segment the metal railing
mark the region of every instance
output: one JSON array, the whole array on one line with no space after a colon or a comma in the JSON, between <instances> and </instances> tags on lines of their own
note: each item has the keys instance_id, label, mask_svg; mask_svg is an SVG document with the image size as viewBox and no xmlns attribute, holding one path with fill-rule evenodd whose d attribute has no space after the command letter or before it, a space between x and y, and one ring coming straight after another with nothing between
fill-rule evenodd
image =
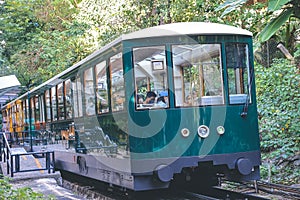
<instances>
[{"instance_id":1,"label":"metal railing","mask_svg":"<svg viewBox=\"0 0 300 200\"><path fill-rule=\"evenodd\" d=\"M54 151L45 151L37 152L17 153L13 153L10 142L9 141L5 135L10 133L1 132L0 137L2 137L0 141L0 161L6 162L7 166L7 174L10 174L12 178L14 175L14 173L26 172L35 171L46 170L49 172L47 173L55 172L55 158ZM44 168L40 167L33 168L31 169L21 170L21 164L20 160L22 155L31 155L35 157L39 155L43 158L45 158L45 166Z\"/></svg>"}]
</instances>

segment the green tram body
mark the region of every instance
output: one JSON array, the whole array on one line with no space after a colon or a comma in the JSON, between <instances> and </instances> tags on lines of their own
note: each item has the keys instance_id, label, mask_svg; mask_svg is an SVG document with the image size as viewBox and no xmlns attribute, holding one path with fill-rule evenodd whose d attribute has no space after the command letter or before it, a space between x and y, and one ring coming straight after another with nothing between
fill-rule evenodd
<instances>
[{"instance_id":1,"label":"green tram body","mask_svg":"<svg viewBox=\"0 0 300 200\"><path fill-rule=\"evenodd\" d=\"M231 26L209 23L192 22L194 23L177 23L150 28L124 35L48 81L30 91L31 97L40 96L37 109L33 106L33 119L39 114L39 122L35 120L35 124L42 124L44 129L65 139L69 142L68 148L55 151L56 165L57 169L89 177L136 191L149 190L169 187L171 183L182 185L203 183L215 177L217 173L224 174L231 180L259 180L260 153L253 65L252 33ZM159 103L150 105L144 104L146 92L152 90L157 94L157 98L166 96L163 107L158 107ZM3 108L3 114L7 117L16 100ZM27 94L18 98L23 100L24 119L28 118L25 113ZM59 135L66 130L70 137L66 138ZM59 116L60 100L64 113ZM70 126L74 128L74 135L72 135ZM144 96L140 102L140 96ZM88 110L90 104L92 109ZM71 113L69 117L68 108Z\"/></svg>"}]
</instances>

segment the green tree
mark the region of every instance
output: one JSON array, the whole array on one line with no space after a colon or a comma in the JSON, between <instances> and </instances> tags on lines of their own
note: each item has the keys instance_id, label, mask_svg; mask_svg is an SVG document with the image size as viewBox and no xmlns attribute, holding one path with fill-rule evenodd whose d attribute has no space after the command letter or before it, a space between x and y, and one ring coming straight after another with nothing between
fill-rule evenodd
<instances>
[{"instance_id":1,"label":"green tree","mask_svg":"<svg viewBox=\"0 0 300 200\"><path fill-rule=\"evenodd\" d=\"M84 57L90 52L83 39L87 25L76 21L75 15L78 11L78 8L74 6L74 1L62 0L51 1L33 0L7 0L1 7L1 14L3 17L0 21L3 34L0 34L2 40L5 41L5 46L2 52L2 58L6 58L6 62L2 67L8 66L11 71L17 75L21 83L25 86L31 79L36 85L46 80L70 66Z\"/></svg>"}]
</instances>

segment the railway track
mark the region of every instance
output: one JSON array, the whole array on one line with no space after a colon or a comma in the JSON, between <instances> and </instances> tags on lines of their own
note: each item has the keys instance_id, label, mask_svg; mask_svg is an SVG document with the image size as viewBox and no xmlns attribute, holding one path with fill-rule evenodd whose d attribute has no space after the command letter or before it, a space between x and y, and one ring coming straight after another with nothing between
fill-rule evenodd
<instances>
[{"instance_id":1,"label":"railway track","mask_svg":"<svg viewBox=\"0 0 300 200\"><path fill-rule=\"evenodd\" d=\"M220 188L211 188L204 191L189 191L177 189L170 190L166 189L162 190L139 192L133 192L122 190L118 187L113 187L103 183L94 180L83 178L78 179L73 175L67 179L69 180L63 179L63 187L73 190L76 193L80 195L85 199L118 200L141 200L139 199L146 200L194 200L198 199L205 200L210 200L223 199L228 200L233 199L262 200L268 198L253 195L247 193L243 193L224 189ZM80 182L77 181L80 180Z\"/></svg>"},{"instance_id":2,"label":"railway track","mask_svg":"<svg viewBox=\"0 0 300 200\"><path fill-rule=\"evenodd\" d=\"M224 187L232 188L232 187L236 188L240 191L241 191L245 193L262 193L271 195L275 195L282 198L278 198L281 199L292 199L290 200L296 199L300 199L300 188L293 187L279 184L270 183L262 181L258 181L255 183L248 183L250 182L245 183L241 183L233 182L225 180L226 181L222 181L226 186Z\"/></svg>"}]
</instances>

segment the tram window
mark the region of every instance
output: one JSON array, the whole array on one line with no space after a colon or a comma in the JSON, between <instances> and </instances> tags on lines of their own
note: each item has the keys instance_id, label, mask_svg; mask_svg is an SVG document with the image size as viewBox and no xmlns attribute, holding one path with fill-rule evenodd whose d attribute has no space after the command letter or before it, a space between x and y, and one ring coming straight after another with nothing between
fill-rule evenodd
<instances>
[{"instance_id":1,"label":"tram window","mask_svg":"<svg viewBox=\"0 0 300 200\"><path fill-rule=\"evenodd\" d=\"M167 71L165 52L165 46L154 46L150 47L142 47L133 49L134 70L136 94L136 109L147 109L168 108L169 106L168 90Z\"/></svg>"},{"instance_id":2,"label":"tram window","mask_svg":"<svg viewBox=\"0 0 300 200\"><path fill-rule=\"evenodd\" d=\"M40 110L39 114L40 112L40 116L39 119L40 117L40 122L45 122L44 107L44 94L41 94L39 97L39 108Z\"/></svg>"},{"instance_id":3,"label":"tram window","mask_svg":"<svg viewBox=\"0 0 300 200\"><path fill-rule=\"evenodd\" d=\"M104 61L99 63L95 66L96 80L96 87L97 105L97 112L98 114L105 113L109 112L108 101L108 89L107 82L106 65L106 61Z\"/></svg>"},{"instance_id":4,"label":"tram window","mask_svg":"<svg viewBox=\"0 0 300 200\"><path fill-rule=\"evenodd\" d=\"M63 120L65 117L64 99L64 88L63 83L60 83L57 87L57 92L58 108L58 116L59 120Z\"/></svg>"},{"instance_id":5,"label":"tram window","mask_svg":"<svg viewBox=\"0 0 300 200\"><path fill-rule=\"evenodd\" d=\"M109 62L110 67L111 85L111 101L112 111L119 111L124 110L125 96L124 78L123 75L123 68L122 53L118 53L110 58L110 64Z\"/></svg>"},{"instance_id":6,"label":"tram window","mask_svg":"<svg viewBox=\"0 0 300 200\"><path fill-rule=\"evenodd\" d=\"M27 101L25 101L27 100L23 101L23 107L22 105L24 117L23 118L23 122L26 123L26 119L28 118L27 111L26 107L27 109Z\"/></svg>"},{"instance_id":7,"label":"tram window","mask_svg":"<svg viewBox=\"0 0 300 200\"><path fill-rule=\"evenodd\" d=\"M79 78L76 78L73 82L72 80L72 84L73 98L72 96L73 101L74 117L78 117L79 116L78 111L78 98L77 83L77 79Z\"/></svg>"},{"instance_id":8,"label":"tram window","mask_svg":"<svg viewBox=\"0 0 300 200\"><path fill-rule=\"evenodd\" d=\"M230 104L241 104L246 102L248 98L247 96L248 92L249 74L249 61L248 48L247 44L228 43L230 44L226 44L226 60L228 79L229 94L229 98Z\"/></svg>"},{"instance_id":9,"label":"tram window","mask_svg":"<svg viewBox=\"0 0 300 200\"><path fill-rule=\"evenodd\" d=\"M38 96L35 96L34 101L34 109L35 115L34 113L35 121L36 122L40 122L40 104Z\"/></svg>"},{"instance_id":10,"label":"tram window","mask_svg":"<svg viewBox=\"0 0 300 200\"><path fill-rule=\"evenodd\" d=\"M26 102L25 105L24 110L25 108L25 122L28 126L29 122L29 100L27 99L24 101Z\"/></svg>"},{"instance_id":11,"label":"tram window","mask_svg":"<svg viewBox=\"0 0 300 200\"><path fill-rule=\"evenodd\" d=\"M51 120L56 121L57 119L57 110L56 95L56 86L55 86L51 88L51 99L52 111L52 115L53 119Z\"/></svg>"},{"instance_id":12,"label":"tram window","mask_svg":"<svg viewBox=\"0 0 300 200\"><path fill-rule=\"evenodd\" d=\"M85 105L86 115L92 116L90 115L95 115L95 100L94 85L93 74L93 70L94 69L90 68L84 71L84 87Z\"/></svg>"},{"instance_id":13,"label":"tram window","mask_svg":"<svg viewBox=\"0 0 300 200\"><path fill-rule=\"evenodd\" d=\"M32 121L33 123L35 119L35 113L36 115L35 110L35 97L32 97L30 100L30 104L31 114L30 118Z\"/></svg>"},{"instance_id":14,"label":"tram window","mask_svg":"<svg viewBox=\"0 0 300 200\"><path fill-rule=\"evenodd\" d=\"M19 130L17 131L21 131L20 128L21 127L23 123L23 119L22 106L23 105L21 101L18 100L16 103L16 113L18 117L17 121L17 125Z\"/></svg>"},{"instance_id":15,"label":"tram window","mask_svg":"<svg viewBox=\"0 0 300 200\"><path fill-rule=\"evenodd\" d=\"M83 115L83 111L82 104L83 106L82 102L83 104L82 89L82 82L80 77L77 77L76 80L76 86L77 98L78 108L77 106L78 110L77 109L78 113L78 117L82 117Z\"/></svg>"},{"instance_id":16,"label":"tram window","mask_svg":"<svg viewBox=\"0 0 300 200\"><path fill-rule=\"evenodd\" d=\"M192 106L217 105L224 104L224 96L223 81L221 59L221 44L194 44L192 45L172 45L173 68L175 92L175 103L177 107L181 106L185 107Z\"/></svg>"},{"instance_id":17,"label":"tram window","mask_svg":"<svg viewBox=\"0 0 300 200\"><path fill-rule=\"evenodd\" d=\"M71 120L73 111L72 106L72 101L73 103L72 96L72 91L71 86L72 88L71 80L69 79L65 81L65 97L66 113L66 118Z\"/></svg>"},{"instance_id":18,"label":"tram window","mask_svg":"<svg viewBox=\"0 0 300 200\"><path fill-rule=\"evenodd\" d=\"M45 93L46 109L46 118L48 122L51 121L51 101L50 94L50 90L46 90Z\"/></svg>"}]
</instances>

